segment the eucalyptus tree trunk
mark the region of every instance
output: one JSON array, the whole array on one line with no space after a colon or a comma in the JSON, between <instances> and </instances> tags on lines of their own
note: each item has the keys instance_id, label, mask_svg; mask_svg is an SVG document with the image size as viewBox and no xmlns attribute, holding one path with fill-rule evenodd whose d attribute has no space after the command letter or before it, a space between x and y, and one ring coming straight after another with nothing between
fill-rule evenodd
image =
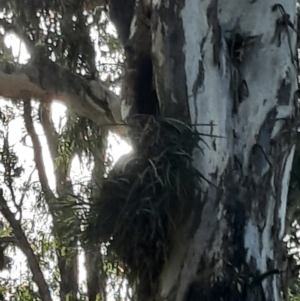
<instances>
[{"instance_id":1,"label":"eucalyptus tree trunk","mask_svg":"<svg viewBox=\"0 0 300 301\"><path fill-rule=\"evenodd\" d=\"M124 1L124 8L119 1L110 0L110 13L125 47L126 60L123 90L122 113L125 120L130 114L139 113L156 114L154 102L158 101L159 112L164 116L175 118L194 125L200 133L212 135L205 138L207 145L202 151L194 154L194 164L211 183L202 183L203 195L186 222L173 238L170 255L157 280L157 290L147 300L193 301L198 300L287 300L282 242L285 232L286 206L291 167L295 148L294 120L296 115L297 66L295 0L232 1L204 0L169 0L137 1L132 17L128 22L129 5L135 1ZM152 88L152 71L146 68L152 66L155 96L148 96Z\"/></svg>"},{"instance_id":2,"label":"eucalyptus tree trunk","mask_svg":"<svg viewBox=\"0 0 300 301\"><path fill-rule=\"evenodd\" d=\"M145 294L139 301L152 300L192 301L197 300L279 300L288 298L284 254L282 245L285 229L287 198L291 169L295 148L295 139L298 97L297 93L296 8L296 0L230 0L108 0L110 18L115 24L126 55L121 100L105 87L100 81L81 77L42 56L34 56L27 66L16 66L8 61L0 66L0 93L2 97L17 99L34 98L46 103L49 99L60 99L76 113L102 125L119 123L122 118L126 122L136 113L169 117L193 125L203 136L207 146L194 153L194 165L208 181L202 183L202 191L185 223L173 234L168 256L164 265L155 276L156 284L149 294ZM105 1L98 0L96 5L101 4ZM136 278L137 289L140 284Z\"/></svg>"}]
</instances>

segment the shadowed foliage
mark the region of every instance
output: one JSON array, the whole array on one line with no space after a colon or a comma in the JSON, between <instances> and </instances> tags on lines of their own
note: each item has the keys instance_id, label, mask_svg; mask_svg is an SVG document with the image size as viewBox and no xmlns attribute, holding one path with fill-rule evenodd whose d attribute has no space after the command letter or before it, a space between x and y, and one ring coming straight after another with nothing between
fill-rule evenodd
<instances>
[{"instance_id":1,"label":"shadowed foliage","mask_svg":"<svg viewBox=\"0 0 300 301\"><path fill-rule=\"evenodd\" d=\"M140 284L140 293L147 295L152 288L163 264L167 259L172 237L178 226L184 222L193 207L196 194L200 193L200 182L203 178L200 172L194 168L192 156L194 151L200 151L199 142L203 141L201 135L191 127L178 121L169 119L160 119L143 116L135 116L134 121L135 127L130 130L135 148L133 152L124 156L118 161L106 180L104 180L98 196L93 198L90 217L91 223L86 230L90 240L103 243L108 243L106 251L114 253L123 264L123 268L130 279L139 279Z\"/></svg>"}]
</instances>

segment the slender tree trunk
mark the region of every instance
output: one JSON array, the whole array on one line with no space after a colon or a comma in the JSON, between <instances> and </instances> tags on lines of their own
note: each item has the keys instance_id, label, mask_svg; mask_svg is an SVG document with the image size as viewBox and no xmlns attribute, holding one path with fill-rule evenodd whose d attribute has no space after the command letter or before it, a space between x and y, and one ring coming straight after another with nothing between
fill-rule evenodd
<instances>
[{"instance_id":1,"label":"slender tree trunk","mask_svg":"<svg viewBox=\"0 0 300 301\"><path fill-rule=\"evenodd\" d=\"M93 249L87 248L85 252L86 262L87 278L88 296L88 300L91 301L102 300L106 300L106 276L104 270L102 259L102 255L98 248L94 247Z\"/></svg>"},{"instance_id":2,"label":"slender tree trunk","mask_svg":"<svg viewBox=\"0 0 300 301\"><path fill-rule=\"evenodd\" d=\"M101 245L85 245L83 241L83 245L85 252L85 265L87 273L88 300L91 301L103 300L106 301L107 299L106 289L107 281L107 276L104 270L103 256L100 250ZM92 190L91 195L93 197L99 193L99 188L102 184L101 182L103 178L105 171L103 159L105 155L107 148L107 144L106 142L108 134L107 131L103 130L102 135L102 139L95 149L93 149L94 161L95 164L92 175Z\"/></svg>"},{"instance_id":3,"label":"slender tree trunk","mask_svg":"<svg viewBox=\"0 0 300 301\"><path fill-rule=\"evenodd\" d=\"M282 241L285 231L286 206L291 167L295 148L295 129L293 123L296 114L297 66L296 39L296 4L294 0L277 1L269 0L259 1L177 0L161 1L152 1L148 29L151 33L151 60L154 70L155 87L161 114L182 120L195 126L199 132L216 136L205 138L208 147L204 147L204 155L200 152L194 154L195 167L212 183L202 183L204 193L186 222L173 237L170 256L158 279L157 291L148 300L192 301L197 300L276 300L287 299L284 280ZM138 80L137 71L132 75L132 65L142 62L135 57L143 52L147 43L147 35L141 33L146 29L140 22L145 13L147 1L143 1L143 10L136 9L136 17L132 20L129 41L130 51L125 49L127 60L125 70L126 108L123 102L123 112L130 106L135 108L139 99L134 99L136 85L130 86L129 82ZM199 124L212 124L204 128Z\"/></svg>"},{"instance_id":4,"label":"slender tree trunk","mask_svg":"<svg viewBox=\"0 0 300 301\"><path fill-rule=\"evenodd\" d=\"M33 128L32 117L30 117L31 123L30 128L27 120L27 129L33 141L35 155L39 160L40 164L37 165L40 179L47 203L53 218L53 234L56 240L56 252L59 270L61 278L60 283L60 296L61 300L65 300L74 301L78 300L77 296L78 290L78 255L77 236L79 229L79 223L76 223L77 218L73 210L59 210L60 203L62 200L66 203L72 192L72 184L68 179L68 172L69 166L58 166L56 169L56 190L59 198L56 198L52 193L48 185L48 182L42 159L41 148L39 140ZM49 104L43 105L42 103L39 112L39 119L43 128L49 147L51 159L53 164L58 155L58 135L51 120ZM66 226L62 229L62 221L74 219L72 226ZM30 115L31 108L27 113L27 119ZM25 103L25 108L29 106Z\"/></svg>"}]
</instances>

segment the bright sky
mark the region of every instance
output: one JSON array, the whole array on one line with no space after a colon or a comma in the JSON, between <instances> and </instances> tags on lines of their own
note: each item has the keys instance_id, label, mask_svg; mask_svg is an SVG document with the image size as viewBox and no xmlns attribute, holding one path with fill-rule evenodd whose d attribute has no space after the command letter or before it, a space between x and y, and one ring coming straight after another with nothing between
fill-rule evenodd
<instances>
[{"instance_id":1,"label":"bright sky","mask_svg":"<svg viewBox=\"0 0 300 301\"><path fill-rule=\"evenodd\" d=\"M25 179L27 179L29 175L33 170L35 165L33 158L33 152L31 148L31 142L28 141L29 146L24 146L24 144L20 143L22 135L22 129L24 129L23 120L19 117L9 123L9 141L10 145L14 145L14 149L19 158L21 163L25 169ZM35 122L35 127L41 142L45 166L51 189L55 190L55 186L54 169L51 161L47 144L42 128L39 123ZM14 279L19 279L21 284L23 274L28 270L25 256L18 250L17 250L11 270L1 272L0 277L7 278L8 276ZM17 36L10 34L5 37L5 42L6 46L12 49L13 55L19 63L24 64L27 62L30 57L23 43L21 43ZM131 147L126 142L111 134L109 137L109 143L111 147L111 154L115 162L123 155L131 151ZM71 175L71 179L76 182L84 179L86 181L90 176L91 171L87 167L81 165L78 157L72 161ZM63 121L66 111L66 107L57 101L52 104L52 108L53 122L57 128L62 119ZM23 217L29 221L33 219L32 207L34 198L29 191L27 195L26 206ZM86 273L84 267L84 254L81 253L79 261L81 269L79 274L80 282L83 284L86 278ZM35 227L49 233L51 221L41 221L41 223L36 223ZM0 103L0 108L6 103L3 99ZM36 172L32 180L38 180ZM47 280L49 275L46 271L45 276ZM60 125L64 127L64 122Z\"/></svg>"}]
</instances>

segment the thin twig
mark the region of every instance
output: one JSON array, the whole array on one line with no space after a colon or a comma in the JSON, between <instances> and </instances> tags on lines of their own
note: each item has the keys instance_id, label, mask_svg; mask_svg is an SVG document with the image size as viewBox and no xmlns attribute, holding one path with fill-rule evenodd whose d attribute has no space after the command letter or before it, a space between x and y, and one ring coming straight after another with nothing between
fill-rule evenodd
<instances>
[{"instance_id":1,"label":"thin twig","mask_svg":"<svg viewBox=\"0 0 300 301\"><path fill-rule=\"evenodd\" d=\"M20 220L22 220L22 210L21 210L22 208L26 193L28 190L31 184L31 180L34 172L36 169L35 167L30 174L28 179L25 185L26 189L25 190L22 194L21 198L18 205L17 204L17 209L19 210L21 217L20 215Z\"/></svg>"}]
</instances>

